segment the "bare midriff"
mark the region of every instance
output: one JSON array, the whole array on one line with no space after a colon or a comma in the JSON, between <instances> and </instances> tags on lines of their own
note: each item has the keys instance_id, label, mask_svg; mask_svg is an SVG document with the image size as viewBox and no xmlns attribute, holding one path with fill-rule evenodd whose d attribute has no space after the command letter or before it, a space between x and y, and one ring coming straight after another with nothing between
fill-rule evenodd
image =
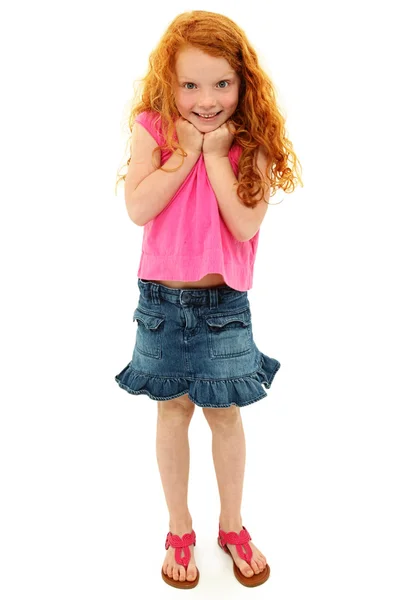
<instances>
[{"instance_id":1,"label":"bare midriff","mask_svg":"<svg viewBox=\"0 0 400 600\"><path fill-rule=\"evenodd\" d=\"M222 285L226 283L222 275L218 273L209 273L201 279L197 281L180 281L158 280L143 280L146 281L152 281L168 287L175 288L205 288L218 286Z\"/></svg>"}]
</instances>

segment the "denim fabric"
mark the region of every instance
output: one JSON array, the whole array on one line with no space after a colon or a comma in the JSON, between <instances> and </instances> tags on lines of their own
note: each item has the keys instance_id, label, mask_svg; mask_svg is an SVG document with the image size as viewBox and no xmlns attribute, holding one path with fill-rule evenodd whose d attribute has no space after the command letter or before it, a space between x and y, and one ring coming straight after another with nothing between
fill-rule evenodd
<instances>
[{"instance_id":1,"label":"denim fabric","mask_svg":"<svg viewBox=\"0 0 400 600\"><path fill-rule=\"evenodd\" d=\"M190 399L198 406L220 408L232 405L244 406L267 396L265 389L270 387L276 373L281 366L278 361L260 352L253 340L251 313L247 291L238 291L226 285L208 288L173 289L149 280L137 279L140 293L138 304L133 315L133 320L136 324L136 338L131 362L114 378L121 388L133 394L144 394L155 400L161 401L175 398L187 393Z\"/></svg>"}]
</instances>

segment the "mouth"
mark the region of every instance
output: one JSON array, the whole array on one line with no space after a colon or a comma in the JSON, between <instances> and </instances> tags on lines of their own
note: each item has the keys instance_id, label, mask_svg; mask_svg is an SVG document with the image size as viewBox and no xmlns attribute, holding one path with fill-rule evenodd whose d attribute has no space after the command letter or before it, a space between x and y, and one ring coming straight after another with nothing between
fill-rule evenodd
<instances>
[{"instance_id":1,"label":"mouth","mask_svg":"<svg viewBox=\"0 0 400 600\"><path fill-rule=\"evenodd\" d=\"M223 111L217 111L219 112L209 113L198 113L194 112L192 113L202 121L212 121Z\"/></svg>"}]
</instances>

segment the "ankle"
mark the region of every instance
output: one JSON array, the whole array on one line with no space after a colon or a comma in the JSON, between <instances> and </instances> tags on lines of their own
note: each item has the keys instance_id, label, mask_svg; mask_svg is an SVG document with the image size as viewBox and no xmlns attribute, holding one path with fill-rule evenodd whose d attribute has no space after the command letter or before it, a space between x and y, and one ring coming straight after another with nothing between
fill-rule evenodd
<instances>
[{"instance_id":1,"label":"ankle","mask_svg":"<svg viewBox=\"0 0 400 600\"><path fill-rule=\"evenodd\" d=\"M231 515L225 515L221 514L219 518L219 525L222 530L226 532L235 531L233 532L239 533L242 528L242 519L240 515L235 517Z\"/></svg>"},{"instance_id":2,"label":"ankle","mask_svg":"<svg viewBox=\"0 0 400 600\"><path fill-rule=\"evenodd\" d=\"M177 535L181 537L186 533L191 533L192 529L192 520L190 516L186 517L180 517L178 518L174 517L170 518L169 523L169 531L173 534Z\"/></svg>"}]
</instances>

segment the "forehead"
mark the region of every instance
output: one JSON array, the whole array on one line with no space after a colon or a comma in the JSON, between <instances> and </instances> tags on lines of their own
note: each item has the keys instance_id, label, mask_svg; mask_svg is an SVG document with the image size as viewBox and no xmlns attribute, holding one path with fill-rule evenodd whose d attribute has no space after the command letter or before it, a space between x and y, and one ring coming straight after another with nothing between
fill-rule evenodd
<instances>
[{"instance_id":1,"label":"forehead","mask_svg":"<svg viewBox=\"0 0 400 600\"><path fill-rule=\"evenodd\" d=\"M207 54L196 48L186 48L179 51L176 56L175 63L175 70L178 78L188 78L186 77L209 79L217 79L222 76L235 75L235 72L230 65L227 60L221 57L214 57Z\"/></svg>"}]
</instances>

